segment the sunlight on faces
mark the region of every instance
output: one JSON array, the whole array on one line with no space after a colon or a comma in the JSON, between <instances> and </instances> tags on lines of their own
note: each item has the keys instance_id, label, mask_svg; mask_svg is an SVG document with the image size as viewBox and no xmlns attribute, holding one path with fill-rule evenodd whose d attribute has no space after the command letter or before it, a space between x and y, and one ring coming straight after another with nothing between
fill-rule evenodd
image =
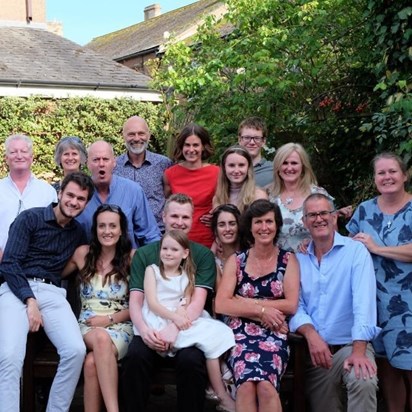
<instances>
[{"instance_id":1,"label":"sunlight on faces","mask_svg":"<svg viewBox=\"0 0 412 412\"><path fill-rule=\"evenodd\" d=\"M150 132L146 123L144 120L136 117L131 117L125 124L123 128L123 135L125 142L126 147L128 151L134 154L141 154L147 149L150 138Z\"/></svg>"},{"instance_id":2,"label":"sunlight on faces","mask_svg":"<svg viewBox=\"0 0 412 412\"><path fill-rule=\"evenodd\" d=\"M87 164L92 176L92 179L95 184L110 184L111 179L113 170L116 164L113 152L110 145L105 142L97 142L91 145L88 153L88 157Z\"/></svg>"},{"instance_id":3,"label":"sunlight on faces","mask_svg":"<svg viewBox=\"0 0 412 412\"><path fill-rule=\"evenodd\" d=\"M120 215L117 213L109 211L101 212L97 217L97 236L98 240L102 246L109 246L116 245L119 239L122 234L120 222Z\"/></svg>"},{"instance_id":4,"label":"sunlight on faces","mask_svg":"<svg viewBox=\"0 0 412 412\"><path fill-rule=\"evenodd\" d=\"M407 180L407 176L403 173L398 163L395 159L385 158L381 158L375 162L374 168L375 172L374 175L374 179L377 190L382 194L387 194L403 192L404 190L404 185Z\"/></svg>"},{"instance_id":5,"label":"sunlight on faces","mask_svg":"<svg viewBox=\"0 0 412 412\"><path fill-rule=\"evenodd\" d=\"M166 234L163 239L160 250L160 258L162 262L165 269L177 269L180 265L183 259L187 258L189 254L189 249L184 248L174 239Z\"/></svg>"},{"instance_id":6,"label":"sunlight on faces","mask_svg":"<svg viewBox=\"0 0 412 412\"><path fill-rule=\"evenodd\" d=\"M233 153L227 156L225 160L225 166L224 164L225 173L230 183L235 183L239 184L244 182L247 176L248 172L249 164L247 159L239 154Z\"/></svg>"},{"instance_id":7,"label":"sunlight on faces","mask_svg":"<svg viewBox=\"0 0 412 412\"><path fill-rule=\"evenodd\" d=\"M318 213L327 212L331 212L334 210L328 200L315 198L307 201L305 207L303 221L304 225L309 231L312 237L315 241L321 238L333 238L337 220L337 216L336 212L330 213L326 213L322 216ZM309 215L314 214L314 217Z\"/></svg>"},{"instance_id":8,"label":"sunlight on faces","mask_svg":"<svg viewBox=\"0 0 412 412\"><path fill-rule=\"evenodd\" d=\"M238 143L247 149L252 158L253 159L257 157L260 153L262 148L266 142L263 138L263 131L248 127L243 127L238 138ZM253 139L246 141L243 137L249 137L258 138L256 139L262 141L258 142Z\"/></svg>"},{"instance_id":9,"label":"sunlight on faces","mask_svg":"<svg viewBox=\"0 0 412 412\"><path fill-rule=\"evenodd\" d=\"M294 151L287 157L281 166L279 171L279 175L284 182L293 183L297 182L300 178L302 174L303 168L302 162L300 157L298 153Z\"/></svg>"},{"instance_id":10,"label":"sunlight on faces","mask_svg":"<svg viewBox=\"0 0 412 412\"><path fill-rule=\"evenodd\" d=\"M32 164L33 160L33 154L30 150L28 144L24 140L18 139L10 141L8 148L6 152L5 157L6 162L9 167L10 171L19 170L29 170Z\"/></svg>"},{"instance_id":11,"label":"sunlight on faces","mask_svg":"<svg viewBox=\"0 0 412 412\"><path fill-rule=\"evenodd\" d=\"M192 221L193 211L191 204L188 203L182 204L175 202L169 202L167 209L164 210L163 215L163 221L165 225L165 230L168 231L174 229L181 230L187 234L190 230L192 225Z\"/></svg>"},{"instance_id":12,"label":"sunlight on faces","mask_svg":"<svg viewBox=\"0 0 412 412\"><path fill-rule=\"evenodd\" d=\"M198 136L194 135L189 135L185 140L182 151L183 156L187 162L191 163L195 163L202 160L202 156L203 146L201 140Z\"/></svg>"},{"instance_id":13,"label":"sunlight on faces","mask_svg":"<svg viewBox=\"0 0 412 412\"><path fill-rule=\"evenodd\" d=\"M74 218L82 212L86 206L88 197L88 189L82 189L77 183L73 182L69 182L63 191L59 191L58 197L59 201L58 208L62 216L66 218Z\"/></svg>"},{"instance_id":14,"label":"sunlight on faces","mask_svg":"<svg viewBox=\"0 0 412 412\"><path fill-rule=\"evenodd\" d=\"M277 229L275 219L275 215L273 211L270 211L262 216L252 218L251 225L251 232L256 244L266 244L270 243L273 244L273 241L276 235Z\"/></svg>"},{"instance_id":15,"label":"sunlight on faces","mask_svg":"<svg viewBox=\"0 0 412 412\"><path fill-rule=\"evenodd\" d=\"M232 213L228 212L220 212L217 222L217 226L216 230L219 241L223 244L233 244L237 242L238 232L238 227L237 222L235 217Z\"/></svg>"},{"instance_id":16,"label":"sunlight on faces","mask_svg":"<svg viewBox=\"0 0 412 412\"><path fill-rule=\"evenodd\" d=\"M69 148L63 152L61 156L60 162L63 169L64 173L75 172L80 170L81 163L81 159L80 154L78 150L73 148Z\"/></svg>"}]
</instances>

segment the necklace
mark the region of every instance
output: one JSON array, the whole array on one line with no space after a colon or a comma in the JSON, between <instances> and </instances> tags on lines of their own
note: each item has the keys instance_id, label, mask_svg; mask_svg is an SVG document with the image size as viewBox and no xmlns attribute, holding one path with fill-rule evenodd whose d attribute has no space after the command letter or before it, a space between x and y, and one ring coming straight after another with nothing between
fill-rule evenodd
<instances>
[{"instance_id":1,"label":"necklace","mask_svg":"<svg viewBox=\"0 0 412 412\"><path fill-rule=\"evenodd\" d=\"M108 263L104 264L102 260L98 260L96 265L100 273L103 274L107 273L107 271L112 264L110 260Z\"/></svg>"},{"instance_id":2,"label":"necklace","mask_svg":"<svg viewBox=\"0 0 412 412\"><path fill-rule=\"evenodd\" d=\"M253 257L258 271L257 276L261 276L267 274L273 267L273 263L274 259L276 259L279 253L279 249L276 247L270 255L269 257L262 257L258 258L256 255L256 250L253 254Z\"/></svg>"}]
</instances>

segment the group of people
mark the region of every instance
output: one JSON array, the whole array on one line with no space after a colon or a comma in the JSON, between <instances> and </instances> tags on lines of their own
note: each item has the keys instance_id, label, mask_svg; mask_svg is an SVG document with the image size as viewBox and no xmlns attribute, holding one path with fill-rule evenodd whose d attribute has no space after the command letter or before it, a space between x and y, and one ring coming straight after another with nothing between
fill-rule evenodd
<instances>
[{"instance_id":1,"label":"group of people","mask_svg":"<svg viewBox=\"0 0 412 412\"><path fill-rule=\"evenodd\" d=\"M288 331L302 333L308 344L305 389L312 411L341 410L376 411L377 375L389 411L401 411L412 407L412 310L410 306L412 261L412 197L405 189L409 174L401 158L388 152L377 156L373 163L377 197L359 205L347 225L349 238L337 233L337 215L352 216L352 207L335 208L333 197L318 185L306 151L299 143L288 143L277 149L272 163L261 156L268 132L262 118L246 118L239 126L237 144L226 149L218 166L206 162L215 153L207 129L195 124L186 125L176 139L173 159L149 151L150 131L144 119L134 115L122 126L126 152L116 159L111 144L97 140L86 150L79 137L63 137L56 146L55 161L63 170L63 179L52 187L33 176L30 169L33 159L32 141L25 135L12 135L4 142L9 175L0 181L0 412L19 410L19 380L24 359L27 334L43 328L61 356L58 369L50 391L47 411L68 411L83 366L84 374L84 402L86 411L119 411L119 395L127 411L146 410L154 370L163 362L175 366L178 411L202 411L207 386L216 393L219 411L281 411L279 388L289 359ZM78 280L81 310L76 320L61 286L61 279L74 273ZM224 364L230 368L237 394L227 392L221 374ZM87 165L91 177L80 170Z\"/></svg>"}]
</instances>

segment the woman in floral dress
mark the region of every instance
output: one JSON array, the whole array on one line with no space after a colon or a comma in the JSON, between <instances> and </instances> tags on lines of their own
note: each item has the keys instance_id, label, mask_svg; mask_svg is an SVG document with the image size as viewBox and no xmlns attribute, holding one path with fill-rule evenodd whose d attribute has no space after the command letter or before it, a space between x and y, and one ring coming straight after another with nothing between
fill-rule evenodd
<instances>
[{"instance_id":1,"label":"woman in floral dress","mask_svg":"<svg viewBox=\"0 0 412 412\"><path fill-rule=\"evenodd\" d=\"M375 183L379 195L360 204L347 226L351 235L367 247L373 258L377 282L378 323L383 330L373 343L376 352L379 378L388 411L399 411L412 410L412 218L412 195L405 190L408 175L406 166L399 157L391 153L384 153L375 157L373 164Z\"/></svg>"},{"instance_id":2,"label":"woman in floral dress","mask_svg":"<svg viewBox=\"0 0 412 412\"><path fill-rule=\"evenodd\" d=\"M236 405L237 412L248 411L248 412L281 411L281 405L278 392L281 378L286 368L289 356L289 349L287 338L286 316L294 314L297 308L299 291L299 267L294 254L280 249L276 246L277 234L282 225L282 218L278 206L262 199L253 202L242 217L242 231L241 240L245 242L241 251L230 257L225 265L223 277L217 293L215 305L216 312L230 316L229 325L234 331L236 344L229 357L229 364L232 370L237 388Z\"/></svg>"},{"instance_id":3,"label":"woman in floral dress","mask_svg":"<svg viewBox=\"0 0 412 412\"><path fill-rule=\"evenodd\" d=\"M93 217L91 246L82 246L77 249L65 269L64 274L69 273L76 269L80 270L80 294L82 307L79 319L79 324L88 352L86 356L84 367L84 407L86 412L101 410L103 400L107 412L118 412L118 370L117 361L125 356L133 335L128 306L128 280L132 251L127 229L127 219L120 207L113 205L105 204L98 207Z\"/></svg>"}]
</instances>

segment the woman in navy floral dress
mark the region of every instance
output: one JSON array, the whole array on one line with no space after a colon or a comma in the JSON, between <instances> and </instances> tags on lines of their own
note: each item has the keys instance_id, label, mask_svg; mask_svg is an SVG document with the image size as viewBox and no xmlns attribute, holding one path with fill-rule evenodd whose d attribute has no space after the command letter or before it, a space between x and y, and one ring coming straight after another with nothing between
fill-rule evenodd
<instances>
[{"instance_id":1,"label":"woman in navy floral dress","mask_svg":"<svg viewBox=\"0 0 412 412\"><path fill-rule=\"evenodd\" d=\"M383 330L373 343L377 356L378 371L380 383L389 411L399 411L412 410L412 245L412 196L404 190L407 179L407 168L399 157L390 153L384 153L374 158L375 184L380 195L361 204L357 209L347 227L353 238L365 244L372 255L377 281L377 300L379 325Z\"/></svg>"},{"instance_id":2,"label":"woman in navy floral dress","mask_svg":"<svg viewBox=\"0 0 412 412\"><path fill-rule=\"evenodd\" d=\"M278 393L281 378L286 368L289 356L289 348L287 340L287 331L286 316L294 314L297 308L299 289L299 267L294 254L280 249L275 245L278 232L282 225L282 217L278 207L267 200L255 200L246 211L242 218L242 226L241 239L244 243L242 251L229 258L225 265L223 277L216 296L216 312L229 315L229 325L234 331L236 343L229 356L229 364L232 370L237 388L236 405L236 412L271 411L281 411L281 405Z\"/></svg>"}]
</instances>

